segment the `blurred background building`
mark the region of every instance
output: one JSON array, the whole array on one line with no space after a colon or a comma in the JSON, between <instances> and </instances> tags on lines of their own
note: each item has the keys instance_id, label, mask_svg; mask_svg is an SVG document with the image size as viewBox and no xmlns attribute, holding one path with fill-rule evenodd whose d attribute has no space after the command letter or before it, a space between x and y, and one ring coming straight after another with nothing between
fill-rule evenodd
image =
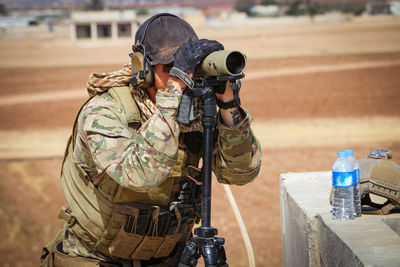
<instances>
[{"instance_id":1,"label":"blurred background building","mask_svg":"<svg viewBox=\"0 0 400 267\"><path fill-rule=\"evenodd\" d=\"M136 12L133 10L109 10L105 11L73 11L70 16L71 22L70 26L71 32L71 39L91 38L92 40L96 40L99 38L108 38L115 39L127 37L130 38L134 35L137 29L137 25Z\"/></svg>"},{"instance_id":2,"label":"blurred background building","mask_svg":"<svg viewBox=\"0 0 400 267\"><path fill-rule=\"evenodd\" d=\"M312 17L329 13L336 12L355 16L389 14L400 15L400 0L349 0L345 1L333 0L197 0L76 0L0 0L0 25L3 29L11 26L26 25L35 25L43 23L50 24L49 28L55 24L71 20L71 24L75 26L75 38L80 38L84 36L95 39L104 35L111 38L125 37L135 29L135 23L139 24L145 18L158 12L169 12L183 17L195 26L201 26L207 23L214 25L224 25L228 23L243 23L244 19L254 18L292 16L308 16ZM101 30L94 31L94 26L87 27L88 22L97 25L106 22L108 26L99 26ZM111 16L109 20L105 21L98 19L102 16ZM77 12L90 11L84 20L85 14ZM95 15L95 12L108 11L100 15ZM130 26L122 25L131 19ZM87 26L78 26L83 24Z\"/></svg>"}]
</instances>

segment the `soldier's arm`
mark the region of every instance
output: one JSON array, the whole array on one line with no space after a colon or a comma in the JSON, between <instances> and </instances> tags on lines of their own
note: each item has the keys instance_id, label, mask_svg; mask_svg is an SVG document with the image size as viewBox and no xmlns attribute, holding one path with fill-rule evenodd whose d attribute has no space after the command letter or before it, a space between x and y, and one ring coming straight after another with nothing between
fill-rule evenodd
<instances>
[{"instance_id":1,"label":"soldier's arm","mask_svg":"<svg viewBox=\"0 0 400 267\"><path fill-rule=\"evenodd\" d=\"M159 185L168 177L170 170L175 164L177 159L179 127L175 120L180 99L179 95L160 90L156 96L157 107L156 111L150 119L138 129L136 135L131 134L124 118L121 110L104 107L93 108L85 117L84 124L84 142L87 146L95 163L98 173L104 172L121 185L137 191L145 191L152 187Z\"/></svg>"},{"instance_id":2,"label":"soldier's arm","mask_svg":"<svg viewBox=\"0 0 400 267\"><path fill-rule=\"evenodd\" d=\"M252 118L250 114L243 109L239 108L243 118L237 125L231 126L224 125L219 116L217 126L218 132L217 143L214 149L213 168L218 181L223 183L241 185L248 183L255 179L260 170L261 164L261 146L251 130L250 125Z\"/></svg>"},{"instance_id":3,"label":"soldier's arm","mask_svg":"<svg viewBox=\"0 0 400 267\"><path fill-rule=\"evenodd\" d=\"M242 185L252 181L259 174L261 163L261 148L249 125L253 119L248 112L241 108L233 107L235 108L220 109L217 126L218 132L217 142L214 152L213 168L218 180L223 183ZM230 102L234 97L233 92L229 82L228 83L224 94L216 94L219 99L224 102Z\"/></svg>"}]
</instances>

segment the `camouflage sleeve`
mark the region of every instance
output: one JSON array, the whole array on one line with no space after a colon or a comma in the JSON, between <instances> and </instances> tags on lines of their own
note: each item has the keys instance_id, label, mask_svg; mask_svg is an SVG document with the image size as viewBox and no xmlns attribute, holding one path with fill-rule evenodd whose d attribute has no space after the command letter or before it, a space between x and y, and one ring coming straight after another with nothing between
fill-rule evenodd
<instances>
[{"instance_id":1,"label":"camouflage sleeve","mask_svg":"<svg viewBox=\"0 0 400 267\"><path fill-rule=\"evenodd\" d=\"M219 182L229 184L243 185L252 181L259 173L261 165L261 148L259 142L254 135L250 127L250 124L253 119L249 113L246 110L242 109L242 114L245 114L243 119L237 126L230 127L223 125L219 117L217 126L218 132L217 146L214 149L213 170Z\"/></svg>"},{"instance_id":2,"label":"camouflage sleeve","mask_svg":"<svg viewBox=\"0 0 400 267\"><path fill-rule=\"evenodd\" d=\"M170 170L175 164L177 159L178 145L179 127L175 120L176 114L180 99L180 96L170 94L165 92L159 91L156 96L157 109L151 118L139 128L136 134L130 132L124 113L120 107L118 108L103 107L91 108L84 118L83 135L84 141L92 157L98 173L104 172L121 185L137 191L146 191L150 188L159 185L168 177Z\"/></svg>"}]
</instances>

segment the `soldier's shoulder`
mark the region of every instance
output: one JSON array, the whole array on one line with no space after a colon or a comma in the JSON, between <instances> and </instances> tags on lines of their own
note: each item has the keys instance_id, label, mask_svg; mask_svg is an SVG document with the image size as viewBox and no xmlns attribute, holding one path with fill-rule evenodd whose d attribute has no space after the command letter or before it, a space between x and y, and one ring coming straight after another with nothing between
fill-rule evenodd
<instances>
[{"instance_id":1,"label":"soldier's shoulder","mask_svg":"<svg viewBox=\"0 0 400 267\"><path fill-rule=\"evenodd\" d=\"M106 92L99 95L97 95L90 99L83 107L81 112L79 116L83 118L90 116L97 115L113 114L118 117L122 119L123 119L125 115L123 109L119 103L111 97L111 95Z\"/></svg>"},{"instance_id":2,"label":"soldier's shoulder","mask_svg":"<svg viewBox=\"0 0 400 267\"><path fill-rule=\"evenodd\" d=\"M84 131L100 133L107 136L124 136L129 137L130 133L127 129L127 124L125 114L120 104L116 101L107 93L103 93L94 97L87 102L83 108L79 119L81 127Z\"/></svg>"}]
</instances>

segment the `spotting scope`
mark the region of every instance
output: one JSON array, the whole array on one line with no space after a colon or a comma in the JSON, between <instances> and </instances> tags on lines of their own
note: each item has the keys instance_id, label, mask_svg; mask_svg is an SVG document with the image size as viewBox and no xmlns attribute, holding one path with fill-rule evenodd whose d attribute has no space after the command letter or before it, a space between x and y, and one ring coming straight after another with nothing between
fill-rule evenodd
<instances>
[{"instance_id":1,"label":"spotting scope","mask_svg":"<svg viewBox=\"0 0 400 267\"><path fill-rule=\"evenodd\" d=\"M246 56L242 53L238 51L226 50L222 50L220 51L216 51L208 55L203 61L195 73L196 77L224 76L234 76L241 75L246 65Z\"/></svg>"}]
</instances>

